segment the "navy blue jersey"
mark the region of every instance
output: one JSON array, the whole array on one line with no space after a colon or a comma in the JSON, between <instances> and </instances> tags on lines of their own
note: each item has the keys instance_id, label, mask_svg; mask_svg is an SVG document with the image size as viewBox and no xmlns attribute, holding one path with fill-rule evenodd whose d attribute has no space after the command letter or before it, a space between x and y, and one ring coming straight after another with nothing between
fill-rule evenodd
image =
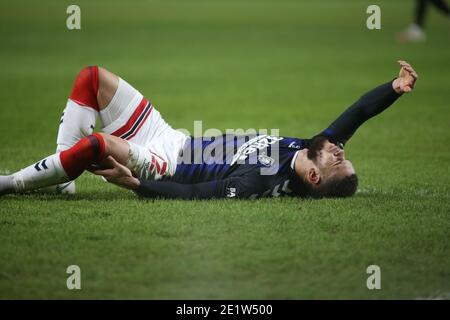
<instances>
[{"instance_id":1,"label":"navy blue jersey","mask_svg":"<svg viewBox=\"0 0 450 320\"><path fill-rule=\"evenodd\" d=\"M240 196L244 193L249 197L255 197L271 195L275 196L301 192L296 189L298 179L293 169L294 158L298 151L308 146L309 140L296 138L265 135L252 135L248 136L229 135L205 138L190 138L186 143L175 173L172 177L166 177L162 180L186 184L192 184L226 180L232 178L242 177L255 186L254 188L246 188L246 190L239 190L237 186L228 186L227 193L229 197Z\"/></svg>"}]
</instances>

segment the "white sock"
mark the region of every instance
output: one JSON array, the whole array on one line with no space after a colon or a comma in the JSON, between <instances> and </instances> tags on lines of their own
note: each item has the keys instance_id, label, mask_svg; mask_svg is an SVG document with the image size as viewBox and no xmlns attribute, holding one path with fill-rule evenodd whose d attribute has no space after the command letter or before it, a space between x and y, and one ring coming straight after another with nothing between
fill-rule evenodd
<instances>
[{"instance_id":1,"label":"white sock","mask_svg":"<svg viewBox=\"0 0 450 320\"><path fill-rule=\"evenodd\" d=\"M59 153L56 153L41 160L36 163L25 168L13 174L12 175L13 186L16 192L19 192L33 190L48 186L70 181L70 179L67 175L62 166Z\"/></svg>"},{"instance_id":2,"label":"white sock","mask_svg":"<svg viewBox=\"0 0 450 320\"><path fill-rule=\"evenodd\" d=\"M69 149L71 147L82 138L93 133L99 113L91 107L82 106L70 99L68 99L67 103L62 115L57 138L57 147L56 151L59 152ZM62 193L75 194L76 190L74 181L49 188L43 189L44 192L53 192Z\"/></svg>"},{"instance_id":3,"label":"white sock","mask_svg":"<svg viewBox=\"0 0 450 320\"><path fill-rule=\"evenodd\" d=\"M57 138L57 152L63 151L68 149L78 142L80 139L93 133L96 124L96 120L98 116L98 112L92 108L83 106L80 105L70 99L69 98L62 115Z\"/></svg>"}]
</instances>

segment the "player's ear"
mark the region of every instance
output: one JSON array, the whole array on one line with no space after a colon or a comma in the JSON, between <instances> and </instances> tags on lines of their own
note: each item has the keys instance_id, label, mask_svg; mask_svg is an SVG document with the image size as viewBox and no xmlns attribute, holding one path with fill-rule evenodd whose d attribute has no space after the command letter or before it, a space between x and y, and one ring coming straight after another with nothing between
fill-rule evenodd
<instances>
[{"instance_id":1,"label":"player's ear","mask_svg":"<svg viewBox=\"0 0 450 320\"><path fill-rule=\"evenodd\" d=\"M317 185L319 184L321 179L318 169L314 167L313 167L309 169L308 174L308 179L313 185Z\"/></svg>"}]
</instances>

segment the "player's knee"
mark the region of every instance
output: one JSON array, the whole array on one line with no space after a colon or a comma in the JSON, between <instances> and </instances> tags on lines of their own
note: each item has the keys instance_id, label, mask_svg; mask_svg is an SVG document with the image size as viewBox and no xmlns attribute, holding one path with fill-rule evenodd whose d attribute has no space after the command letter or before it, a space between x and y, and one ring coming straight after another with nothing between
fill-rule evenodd
<instances>
[{"instance_id":1,"label":"player's knee","mask_svg":"<svg viewBox=\"0 0 450 320\"><path fill-rule=\"evenodd\" d=\"M103 139L105 151L104 154L104 159L111 155L118 162L123 164L127 163L129 155L129 144L127 141L116 136L104 133L95 133Z\"/></svg>"},{"instance_id":2,"label":"player's knee","mask_svg":"<svg viewBox=\"0 0 450 320\"><path fill-rule=\"evenodd\" d=\"M107 155L109 154L113 144L112 136L108 134L104 133L97 132L95 133L94 133L90 136L93 136L97 139L98 143L98 147L99 147L98 151L100 152L102 151Z\"/></svg>"},{"instance_id":3,"label":"player's knee","mask_svg":"<svg viewBox=\"0 0 450 320\"><path fill-rule=\"evenodd\" d=\"M76 78L69 98L79 104L83 106L91 107L98 111L99 109L97 98L98 89L99 85L99 70L98 66L90 66L82 69Z\"/></svg>"},{"instance_id":4,"label":"player's knee","mask_svg":"<svg viewBox=\"0 0 450 320\"><path fill-rule=\"evenodd\" d=\"M127 145L129 144L123 140L122 139L112 135L105 133L94 133L94 134L100 141L102 145L104 152L103 157L107 157L114 154L117 156L117 154L119 150L123 150L124 144Z\"/></svg>"},{"instance_id":5,"label":"player's knee","mask_svg":"<svg viewBox=\"0 0 450 320\"><path fill-rule=\"evenodd\" d=\"M103 68L99 67L98 72L99 84L97 98L98 104L100 109L104 109L110 103L114 96L118 88L119 84L119 77L107 70Z\"/></svg>"}]
</instances>

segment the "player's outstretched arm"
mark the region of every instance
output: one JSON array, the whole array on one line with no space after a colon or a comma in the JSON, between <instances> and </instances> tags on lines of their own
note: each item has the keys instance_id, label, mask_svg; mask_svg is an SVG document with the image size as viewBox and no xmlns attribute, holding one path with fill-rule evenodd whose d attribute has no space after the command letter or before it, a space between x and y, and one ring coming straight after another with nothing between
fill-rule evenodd
<instances>
[{"instance_id":1,"label":"player's outstretched arm","mask_svg":"<svg viewBox=\"0 0 450 320\"><path fill-rule=\"evenodd\" d=\"M406 61L398 61L401 67L398 77L393 80L388 82L373 89L365 94L336 119L326 130L319 134L326 136L336 143L341 143L345 144L352 136L359 127L366 121L382 112L394 103L402 94L411 92L414 88L418 76L414 69Z\"/></svg>"}]
</instances>

